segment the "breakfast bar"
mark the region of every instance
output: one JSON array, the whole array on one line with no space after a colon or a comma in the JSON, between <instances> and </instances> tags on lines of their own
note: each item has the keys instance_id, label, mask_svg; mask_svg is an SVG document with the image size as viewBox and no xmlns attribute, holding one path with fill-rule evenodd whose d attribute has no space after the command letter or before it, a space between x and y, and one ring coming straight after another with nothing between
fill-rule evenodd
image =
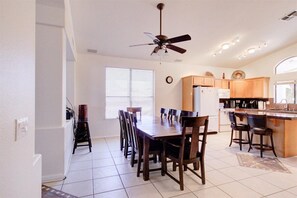
<instances>
[{"instance_id":1,"label":"breakfast bar","mask_svg":"<svg viewBox=\"0 0 297 198\"><path fill-rule=\"evenodd\" d=\"M238 115L242 119L246 119L246 115L248 114L259 115L266 115L267 117L267 126L273 130L273 134L274 144L275 150L278 157L288 157L297 156L297 114L295 113L285 112L281 112L265 110L261 111L257 110L247 110L237 109L239 110L235 110L236 115Z\"/></svg>"}]
</instances>

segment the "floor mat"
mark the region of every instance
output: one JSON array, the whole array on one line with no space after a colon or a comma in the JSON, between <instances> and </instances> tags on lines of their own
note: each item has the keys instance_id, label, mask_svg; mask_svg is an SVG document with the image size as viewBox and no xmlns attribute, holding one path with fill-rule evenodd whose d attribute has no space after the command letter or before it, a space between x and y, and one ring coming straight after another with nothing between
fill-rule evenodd
<instances>
[{"instance_id":1,"label":"floor mat","mask_svg":"<svg viewBox=\"0 0 297 198\"><path fill-rule=\"evenodd\" d=\"M61 191L55 189L44 185L42 185L42 198L77 198L77 197Z\"/></svg>"},{"instance_id":2,"label":"floor mat","mask_svg":"<svg viewBox=\"0 0 297 198\"><path fill-rule=\"evenodd\" d=\"M260 156L256 156L249 154L247 154L237 153L238 163L239 161L240 166L248 167L252 168L256 168L265 170L272 171L287 173L291 173L277 158L273 158L265 157L261 158Z\"/></svg>"}]
</instances>

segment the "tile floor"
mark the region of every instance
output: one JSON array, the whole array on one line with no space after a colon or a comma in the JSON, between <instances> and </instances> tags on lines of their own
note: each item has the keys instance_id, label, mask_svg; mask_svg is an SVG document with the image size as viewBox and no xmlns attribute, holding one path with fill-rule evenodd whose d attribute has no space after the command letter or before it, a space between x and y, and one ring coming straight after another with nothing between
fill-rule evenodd
<instances>
[{"instance_id":1,"label":"tile floor","mask_svg":"<svg viewBox=\"0 0 297 198\"><path fill-rule=\"evenodd\" d=\"M93 140L93 152L89 153L87 147L79 147L73 156L69 172L67 178L63 181L54 182L45 184L79 197L90 198L125 198L129 197L134 198L165 198L169 197L182 198L210 198L214 197L219 198L230 197L249 198L254 197L285 198L297 197L297 157L279 159L292 173L282 173L244 167L239 166L237 159L236 153L240 152L237 143L228 148L229 143L230 133L226 132L215 135L209 135L206 151L206 185L202 185L199 178L194 175L188 170L185 174L185 191L179 191L179 185L167 176L161 176L160 172L150 172L150 181L143 181L142 177L136 177L136 165L133 169L129 163L129 158L125 159L119 148L119 138L106 138ZM272 156L272 152L268 151L263 155L268 156ZM259 155L257 150L250 152L255 155ZM248 148L243 146L243 153L247 152ZM152 164L152 166L160 166L160 164Z\"/></svg>"}]
</instances>

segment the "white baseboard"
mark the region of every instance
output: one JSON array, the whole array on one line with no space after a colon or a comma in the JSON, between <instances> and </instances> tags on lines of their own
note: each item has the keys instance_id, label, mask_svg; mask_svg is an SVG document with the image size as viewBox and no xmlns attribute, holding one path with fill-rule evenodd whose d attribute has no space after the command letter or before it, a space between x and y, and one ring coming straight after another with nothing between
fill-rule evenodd
<instances>
[{"instance_id":1,"label":"white baseboard","mask_svg":"<svg viewBox=\"0 0 297 198\"><path fill-rule=\"evenodd\" d=\"M63 174L57 174L55 175L48 175L42 176L42 183L51 182L61 181L65 179L66 176Z\"/></svg>"}]
</instances>

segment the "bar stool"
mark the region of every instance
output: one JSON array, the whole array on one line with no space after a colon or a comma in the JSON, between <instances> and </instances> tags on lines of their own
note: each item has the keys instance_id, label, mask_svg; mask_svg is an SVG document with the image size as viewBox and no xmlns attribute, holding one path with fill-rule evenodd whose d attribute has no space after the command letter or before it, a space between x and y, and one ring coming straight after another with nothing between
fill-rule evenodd
<instances>
[{"instance_id":1,"label":"bar stool","mask_svg":"<svg viewBox=\"0 0 297 198\"><path fill-rule=\"evenodd\" d=\"M276 158L277 156L274 149L273 136L273 131L271 128L267 128L267 126L266 115L248 115L247 117L248 119L248 123L250 127L251 135L251 143L252 147L256 147L255 148L260 150L260 155L262 159L263 155L263 151L268 150L272 150ZM268 136L270 137L271 145L265 144L263 142L263 138L264 136ZM253 143L253 134L261 136L260 137L260 143ZM249 150L250 151L251 147Z\"/></svg>"},{"instance_id":2,"label":"bar stool","mask_svg":"<svg viewBox=\"0 0 297 198\"><path fill-rule=\"evenodd\" d=\"M240 147L240 150L242 150L242 144L249 144L249 151L251 147L251 142L249 132L249 125L243 124L237 124L236 117L234 112L229 112L229 119L231 123L231 138L229 146L229 148L232 144L233 143L231 142L238 143ZM242 138L242 132L245 131L247 132L247 137L248 139L246 140ZM234 138L233 135L234 135L234 131L238 131L239 138Z\"/></svg>"},{"instance_id":3,"label":"bar stool","mask_svg":"<svg viewBox=\"0 0 297 198\"><path fill-rule=\"evenodd\" d=\"M89 148L90 153L91 151L92 144L91 139L90 132L88 123L87 106L88 105L79 105L79 112L77 126L74 136L75 138L73 150L73 154L75 153L75 149L78 147L83 146L88 146ZM86 142L88 144L80 144Z\"/></svg>"}]
</instances>

